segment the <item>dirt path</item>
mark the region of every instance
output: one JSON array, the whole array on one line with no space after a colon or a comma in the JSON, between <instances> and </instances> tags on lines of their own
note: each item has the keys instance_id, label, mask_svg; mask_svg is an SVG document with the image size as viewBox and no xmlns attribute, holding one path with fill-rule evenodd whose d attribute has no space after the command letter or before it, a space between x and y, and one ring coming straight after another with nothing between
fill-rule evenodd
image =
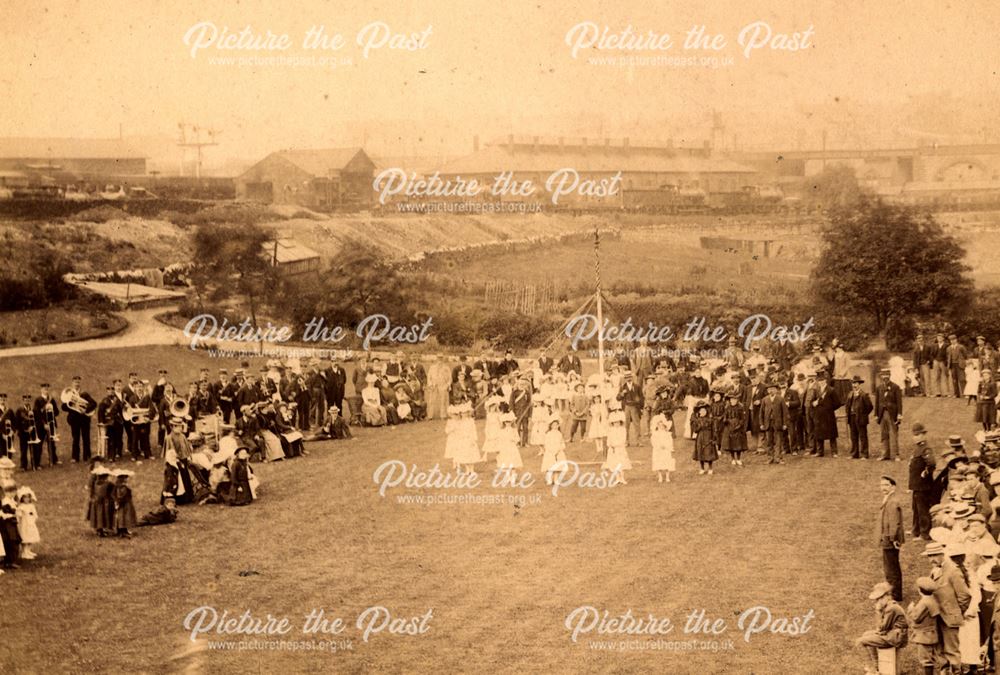
<instances>
[{"instance_id":1,"label":"dirt path","mask_svg":"<svg viewBox=\"0 0 1000 675\"><path fill-rule=\"evenodd\" d=\"M112 336L62 343L57 343L13 348L0 350L0 358L8 357L77 352L99 349L151 345L162 345L179 344L185 341L182 331L166 325L156 320L154 315L177 308L166 306L161 307L122 311L121 315L128 323L127 328L121 332Z\"/></svg>"}]
</instances>

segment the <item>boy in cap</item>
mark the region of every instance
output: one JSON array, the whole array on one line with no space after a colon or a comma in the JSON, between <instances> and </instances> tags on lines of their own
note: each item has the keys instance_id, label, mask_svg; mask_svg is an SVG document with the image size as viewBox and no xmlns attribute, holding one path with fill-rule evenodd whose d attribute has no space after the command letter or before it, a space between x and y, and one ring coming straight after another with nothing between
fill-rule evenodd
<instances>
[{"instance_id":1,"label":"boy in cap","mask_svg":"<svg viewBox=\"0 0 1000 675\"><path fill-rule=\"evenodd\" d=\"M905 613L898 603L891 598L892 587L887 582L879 582L873 589L868 598L875 601L875 608L879 618L879 622L877 628L865 632L861 637L857 639L855 644L864 648L868 651L870 665L866 667L866 673L875 674L878 670L878 650L889 648L899 649L907 645L909 628Z\"/></svg>"},{"instance_id":2,"label":"boy in cap","mask_svg":"<svg viewBox=\"0 0 1000 675\"><path fill-rule=\"evenodd\" d=\"M917 581L917 588L920 595L919 599L908 606L907 613L912 641L917 647L917 659L924 671L925 675L933 675L939 656L939 639L937 627L937 618L940 613L940 607L934 596L934 592L937 588L937 583L929 577L920 577Z\"/></svg>"},{"instance_id":3,"label":"boy in cap","mask_svg":"<svg viewBox=\"0 0 1000 675\"><path fill-rule=\"evenodd\" d=\"M930 538L931 519L930 514L934 484L933 479L934 463L926 442L926 429L922 423L918 422L912 426L912 432L914 443L914 451L909 463L909 478L908 487L912 495L912 506L913 520L912 533L915 539Z\"/></svg>"}]
</instances>

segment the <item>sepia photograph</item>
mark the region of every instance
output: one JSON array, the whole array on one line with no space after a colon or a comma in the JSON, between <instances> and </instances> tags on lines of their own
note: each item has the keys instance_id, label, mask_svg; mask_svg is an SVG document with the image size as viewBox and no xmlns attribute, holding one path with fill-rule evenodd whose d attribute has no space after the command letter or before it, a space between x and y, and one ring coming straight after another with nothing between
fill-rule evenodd
<instances>
[{"instance_id":1,"label":"sepia photograph","mask_svg":"<svg viewBox=\"0 0 1000 675\"><path fill-rule=\"evenodd\" d=\"M1000 653L1000 73L1000 5L990 0L806 0L555 2L293 0L0 1L0 627L2 673L586 673L963 675L996 672Z\"/></svg>"}]
</instances>

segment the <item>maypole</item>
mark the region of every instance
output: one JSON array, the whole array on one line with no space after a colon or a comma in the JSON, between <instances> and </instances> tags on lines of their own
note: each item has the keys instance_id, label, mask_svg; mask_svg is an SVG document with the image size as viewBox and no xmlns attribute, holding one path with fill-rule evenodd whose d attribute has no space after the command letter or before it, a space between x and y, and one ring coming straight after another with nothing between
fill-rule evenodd
<instances>
[{"instance_id":1,"label":"maypole","mask_svg":"<svg viewBox=\"0 0 1000 675\"><path fill-rule=\"evenodd\" d=\"M594 240L595 262L596 292L598 333L598 353L599 373L603 379L605 371L604 364L603 341L603 328L602 285L599 250L600 242L599 225L595 224ZM601 390L601 396L603 400L603 384Z\"/></svg>"}]
</instances>

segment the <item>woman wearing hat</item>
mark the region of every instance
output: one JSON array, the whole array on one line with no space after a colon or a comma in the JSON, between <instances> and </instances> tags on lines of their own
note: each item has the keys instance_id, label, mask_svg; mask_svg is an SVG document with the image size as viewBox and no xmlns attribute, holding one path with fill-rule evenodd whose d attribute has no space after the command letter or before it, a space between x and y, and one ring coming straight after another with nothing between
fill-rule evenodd
<instances>
[{"instance_id":1,"label":"woman wearing hat","mask_svg":"<svg viewBox=\"0 0 1000 675\"><path fill-rule=\"evenodd\" d=\"M385 409L382 404L382 400L380 391L376 384L378 378L374 373L370 373L365 376L365 387L361 390L362 402L361 410L367 426L384 426L387 422L387 414Z\"/></svg>"},{"instance_id":2,"label":"woman wearing hat","mask_svg":"<svg viewBox=\"0 0 1000 675\"><path fill-rule=\"evenodd\" d=\"M718 458L718 453L714 441L712 428L714 423L709 414L709 406L707 402L703 401L697 404L691 422L692 433L695 434L695 442L692 457L694 461L699 462L699 475L713 474L713 464Z\"/></svg>"}]
</instances>

